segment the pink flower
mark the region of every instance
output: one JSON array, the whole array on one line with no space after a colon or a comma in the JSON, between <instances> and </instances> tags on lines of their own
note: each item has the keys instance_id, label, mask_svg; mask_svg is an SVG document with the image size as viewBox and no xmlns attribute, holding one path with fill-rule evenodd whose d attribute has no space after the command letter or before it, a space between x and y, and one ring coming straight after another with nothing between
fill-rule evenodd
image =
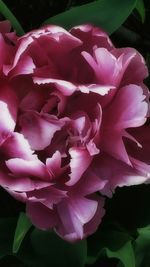
<instances>
[{"instance_id":1,"label":"pink flower","mask_svg":"<svg viewBox=\"0 0 150 267\"><path fill-rule=\"evenodd\" d=\"M43 230L53 228L61 237L70 242L82 239L96 231L104 214L104 198L99 193L110 197L117 186L140 184L147 181L150 173L149 144L145 145L149 137L149 127L144 125L149 115L149 93L143 81L148 75L144 60L135 49L127 48L118 49L114 47L107 34L100 29L90 25L84 25L72 28L70 33L58 26L47 26L31 32L15 40L15 45L11 46L13 59L8 62L4 60L2 64L2 75L4 81L0 91L0 103L1 115L0 120L1 160L0 183L12 196L26 203L27 214L35 225Z\"/></svg>"}]
</instances>

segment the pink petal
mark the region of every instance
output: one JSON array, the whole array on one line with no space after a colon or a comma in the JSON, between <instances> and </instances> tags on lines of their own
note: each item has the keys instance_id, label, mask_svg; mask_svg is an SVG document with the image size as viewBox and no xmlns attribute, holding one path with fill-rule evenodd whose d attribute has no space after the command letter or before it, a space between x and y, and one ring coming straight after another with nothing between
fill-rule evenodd
<instances>
[{"instance_id":1,"label":"pink petal","mask_svg":"<svg viewBox=\"0 0 150 267\"><path fill-rule=\"evenodd\" d=\"M74 212L71 205L66 201L64 200L57 205L57 210L59 218L60 221L55 229L56 233L60 236L67 241L72 242L74 242L78 240L82 240L83 238L83 226Z\"/></svg>"},{"instance_id":2,"label":"pink petal","mask_svg":"<svg viewBox=\"0 0 150 267\"><path fill-rule=\"evenodd\" d=\"M107 180L103 179L102 180L100 176L98 176L97 172L93 171L93 167L92 165L92 169L89 167L77 184L75 185L74 186L72 190L73 194L82 196L86 196L94 193L98 191L101 191L105 186L107 182Z\"/></svg>"},{"instance_id":3,"label":"pink petal","mask_svg":"<svg viewBox=\"0 0 150 267\"><path fill-rule=\"evenodd\" d=\"M98 202L97 209L92 219L86 224L85 223L84 230L84 238L94 233L98 228L101 222L104 215L105 215L104 204L104 198L100 197L96 195L92 197L92 199Z\"/></svg>"},{"instance_id":4,"label":"pink petal","mask_svg":"<svg viewBox=\"0 0 150 267\"><path fill-rule=\"evenodd\" d=\"M12 193L12 195L18 192L26 192L38 189L49 186L49 183L42 181L39 180L35 181L34 180L27 177L15 177L12 175L8 175L7 172L2 172L1 170L0 175L0 182L1 186L8 190Z\"/></svg>"},{"instance_id":5,"label":"pink petal","mask_svg":"<svg viewBox=\"0 0 150 267\"><path fill-rule=\"evenodd\" d=\"M21 158L27 160L29 160L33 158L33 152L30 147L28 142L24 137L22 134L15 132L11 134L2 145L1 148L1 153L2 153L7 156L5 157L12 158Z\"/></svg>"},{"instance_id":6,"label":"pink petal","mask_svg":"<svg viewBox=\"0 0 150 267\"><path fill-rule=\"evenodd\" d=\"M141 87L140 86L132 85L128 85L128 86L121 88L112 104L110 108L110 112L111 112L113 108L113 111L116 104L116 112L112 113L114 114L112 118L113 122L116 121L115 126L115 128L122 128L137 127L143 125L145 122L148 109L148 104L145 100L146 97Z\"/></svg>"},{"instance_id":7,"label":"pink petal","mask_svg":"<svg viewBox=\"0 0 150 267\"><path fill-rule=\"evenodd\" d=\"M6 164L7 166L11 172L18 176L22 176L26 177L31 176L38 178L40 178L46 181L46 180L50 180L50 176L46 169L45 165L39 160L35 158L35 160L26 160L18 158L13 158L15 159L10 159L6 161Z\"/></svg>"},{"instance_id":8,"label":"pink petal","mask_svg":"<svg viewBox=\"0 0 150 267\"><path fill-rule=\"evenodd\" d=\"M122 66L117 60L107 49L103 48L98 48L94 50L95 59L89 54L86 52L82 52L82 54L94 71L99 82L106 84L117 85L118 80L119 76Z\"/></svg>"},{"instance_id":9,"label":"pink petal","mask_svg":"<svg viewBox=\"0 0 150 267\"><path fill-rule=\"evenodd\" d=\"M33 202L28 201L26 206L26 210L27 214L31 220L34 225L39 228L44 230L45 229L50 229L56 225L57 221L57 217L56 213L52 210L46 207L42 204L41 203Z\"/></svg>"},{"instance_id":10,"label":"pink petal","mask_svg":"<svg viewBox=\"0 0 150 267\"><path fill-rule=\"evenodd\" d=\"M76 86L72 83L64 80L59 79L47 78L34 77L33 79L34 83L39 85L44 84L51 84L51 83L56 85L56 87L64 96L68 96L72 95L75 91L76 90Z\"/></svg>"},{"instance_id":11,"label":"pink petal","mask_svg":"<svg viewBox=\"0 0 150 267\"><path fill-rule=\"evenodd\" d=\"M46 166L48 171L52 176L53 177L57 177L58 174L59 176L61 169L61 155L59 151L56 151L50 159L49 157L46 161Z\"/></svg>"},{"instance_id":12,"label":"pink petal","mask_svg":"<svg viewBox=\"0 0 150 267\"><path fill-rule=\"evenodd\" d=\"M107 154L103 153L99 158L97 157L93 163L90 170L92 171L94 175L105 181L107 181L105 185L100 191L101 193L106 195L110 197L112 196L112 192L118 187L134 185L140 184L146 181L148 177L146 177L134 168L130 166L129 166L123 162L115 159Z\"/></svg>"},{"instance_id":13,"label":"pink petal","mask_svg":"<svg viewBox=\"0 0 150 267\"><path fill-rule=\"evenodd\" d=\"M141 54L136 50L133 48L119 48L121 49L117 49L113 50L113 54L118 57L122 54L126 55L127 58L130 54L134 55L129 63L128 67L127 67L122 79L122 84L120 85L124 86L130 84L140 84L148 75L148 70L146 66L145 61Z\"/></svg>"},{"instance_id":14,"label":"pink petal","mask_svg":"<svg viewBox=\"0 0 150 267\"><path fill-rule=\"evenodd\" d=\"M101 29L92 25L88 24L84 24L86 25L81 25L73 27L70 31L71 33L72 34L81 40L82 40L84 49L85 49L86 47L87 51L92 52L94 46L100 47L104 47L110 50L113 48L113 45L107 34Z\"/></svg>"},{"instance_id":15,"label":"pink petal","mask_svg":"<svg viewBox=\"0 0 150 267\"><path fill-rule=\"evenodd\" d=\"M70 176L70 179L66 184L70 186L74 185L81 177L85 171L86 171L90 164L92 160L92 158L89 154L87 150L85 149L74 147L69 150L69 153L71 157L70 164L71 172L69 176Z\"/></svg>"},{"instance_id":16,"label":"pink petal","mask_svg":"<svg viewBox=\"0 0 150 267\"><path fill-rule=\"evenodd\" d=\"M11 77L12 78L18 75L32 74L35 67L35 65L31 57L29 56L24 56L26 57L21 58L20 62L14 67L12 71L9 72L9 74Z\"/></svg>"},{"instance_id":17,"label":"pink petal","mask_svg":"<svg viewBox=\"0 0 150 267\"><path fill-rule=\"evenodd\" d=\"M97 201L85 198L82 198L78 196L77 197L70 199L70 204L72 207L72 209L81 223L84 224L85 224L90 221L93 217L97 209L98 204Z\"/></svg>"},{"instance_id":18,"label":"pink petal","mask_svg":"<svg viewBox=\"0 0 150 267\"><path fill-rule=\"evenodd\" d=\"M16 124L17 112L18 103L16 95L9 87L1 87L0 96L0 111L1 115L0 116L0 143L3 142L10 132L11 133L14 129Z\"/></svg>"},{"instance_id":19,"label":"pink petal","mask_svg":"<svg viewBox=\"0 0 150 267\"><path fill-rule=\"evenodd\" d=\"M31 87L31 90L25 94L25 95L21 100L21 102L19 106L21 110L22 111L33 110L40 111L44 104L47 100L48 97L50 97L50 93L45 90L42 89L44 88L38 88L34 85L32 85L26 86Z\"/></svg>"},{"instance_id":20,"label":"pink petal","mask_svg":"<svg viewBox=\"0 0 150 267\"><path fill-rule=\"evenodd\" d=\"M64 111L66 103L66 97L62 95L59 91L52 93L46 103L42 108L41 112L55 114L58 116Z\"/></svg>"},{"instance_id":21,"label":"pink petal","mask_svg":"<svg viewBox=\"0 0 150 267\"><path fill-rule=\"evenodd\" d=\"M106 85L94 84L91 84L87 85L80 85L78 86L78 90L79 90L83 93L94 93L98 94L102 96L107 95L111 89L115 89L115 87L111 85Z\"/></svg>"},{"instance_id":22,"label":"pink petal","mask_svg":"<svg viewBox=\"0 0 150 267\"><path fill-rule=\"evenodd\" d=\"M129 85L122 88L118 91L114 100L108 107L103 114L103 121L104 123L102 127L104 127L102 131L101 140L101 145L104 151L114 156L118 159L122 160L128 164L130 164L129 158L126 151L122 138L124 135L124 131L123 129L131 127L139 127L145 123L148 109L148 105L145 100L145 96L141 87L134 85ZM111 135L111 140L110 138Z\"/></svg>"},{"instance_id":23,"label":"pink petal","mask_svg":"<svg viewBox=\"0 0 150 267\"><path fill-rule=\"evenodd\" d=\"M29 200L30 201L43 203L42 204L45 206L51 209L53 209L53 206L61 201L65 198L66 198L66 191L60 190L52 186L51 186L35 191L29 192L28 191L27 196Z\"/></svg>"},{"instance_id":24,"label":"pink petal","mask_svg":"<svg viewBox=\"0 0 150 267\"><path fill-rule=\"evenodd\" d=\"M65 123L60 120L58 120L55 116L40 114L37 112L31 111L26 112L28 113L23 114L20 118L21 133L23 134L28 141L30 145L33 150L42 150L50 144L55 132L60 130L64 124Z\"/></svg>"}]
</instances>

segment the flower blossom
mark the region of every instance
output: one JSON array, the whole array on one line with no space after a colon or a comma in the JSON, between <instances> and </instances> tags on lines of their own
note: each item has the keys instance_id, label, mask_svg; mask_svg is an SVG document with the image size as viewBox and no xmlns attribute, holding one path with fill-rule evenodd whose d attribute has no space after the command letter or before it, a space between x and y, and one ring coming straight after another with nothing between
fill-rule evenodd
<instances>
[{"instance_id":1,"label":"flower blossom","mask_svg":"<svg viewBox=\"0 0 150 267\"><path fill-rule=\"evenodd\" d=\"M89 25L83 25L72 28L69 32L59 26L47 25L40 29L32 31L21 37L16 37L14 33L9 33L8 22L3 22L0 26L1 35L0 42L1 51L0 68L1 81L0 94L0 160L1 164L0 177L0 185L15 198L26 203L26 212L33 224L42 229L54 229L59 236L71 243L82 239L96 231L104 214L104 196L111 197L116 187L128 186L148 182L150 173L150 166L149 125L145 124L149 116L149 93L142 81L147 77L148 73L143 57L133 48L115 48L107 34L99 28Z\"/></svg>"}]
</instances>

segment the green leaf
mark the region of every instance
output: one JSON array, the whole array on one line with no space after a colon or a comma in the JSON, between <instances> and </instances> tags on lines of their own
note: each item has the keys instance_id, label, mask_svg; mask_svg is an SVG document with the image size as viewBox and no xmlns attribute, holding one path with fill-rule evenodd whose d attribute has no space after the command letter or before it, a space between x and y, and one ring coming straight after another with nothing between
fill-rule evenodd
<instances>
[{"instance_id":1,"label":"green leaf","mask_svg":"<svg viewBox=\"0 0 150 267\"><path fill-rule=\"evenodd\" d=\"M115 251L113 251L107 248L106 251L106 255L107 253L108 258L116 258L120 260L124 266L125 267L135 267L135 260L134 251L132 246L131 241L129 241L123 245L119 250Z\"/></svg>"},{"instance_id":2,"label":"green leaf","mask_svg":"<svg viewBox=\"0 0 150 267\"><path fill-rule=\"evenodd\" d=\"M142 23L144 23L145 19L145 10L144 1L142 0L138 0L137 3L136 8L141 17Z\"/></svg>"},{"instance_id":3,"label":"green leaf","mask_svg":"<svg viewBox=\"0 0 150 267\"><path fill-rule=\"evenodd\" d=\"M138 229L138 233L139 235L136 240L135 243L135 249L136 263L136 267L142 267L140 266L149 267L150 259L150 225L144 228Z\"/></svg>"},{"instance_id":4,"label":"green leaf","mask_svg":"<svg viewBox=\"0 0 150 267\"><path fill-rule=\"evenodd\" d=\"M0 0L0 13L7 19L11 22L11 24L18 34L19 35L23 35L24 33L24 31L22 27L14 15L9 9L6 5L2 0Z\"/></svg>"},{"instance_id":5,"label":"green leaf","mask_svg":"<svg viewBox=\"0 0 150 267\"><path fill-rule=\"evenodd\" d=\"M116 227L119 229L110 229L116 225L107 225L107 227L102 229L100 226L100 228L94 235L88 238L88 253L87 264L91 264L95 263L97 259L104 257L115 258L119 259L123 263L125 267L134 267L133 263L134 263L133 251L131 245L132 237L123 229ZM127 250L128 249L129 249L128 254L126 261L125 260L125 254Z\"/></svg>"},{"instance_id":6,"label":"green leaf","mask_svg":"<svg viewBox=\"0 0 150 267\"><path fill-rule=\"evenodd\" d=\"M71 28L73 26L85 23L92 23L101 27L106 30L109 34L113 33L116 29L120 27L121 25L127 18L135 7L137 1L135 0L99 0L91 3L76 7L50 18L44 22L44 24L48 24L48 23L61 25L67 28Z\"/></svg>"},{"instance_id":7,"label":"green leaf","mask_svg":"<svg viewBox=\"0 0 150 267\"><path fill-rule=\"evenodd\" d=\"M0 221L0 259L1 259L6 256L12 254L12 249L13 239L15 231L16 223L16 219L14 218L1 218Z\"/></svg>"},{"instance_id":8,"label":"green leaf","mask_svg":"<svg viewBox=\"0 0 150 267\"><path fill-rule=\"evenodd\" d=\"M28 217L24 214L26 213L21 212L17 223L14 239L13 244L13 253L17 253L23 240L25 236L29 230L31 228L32 224Z\"/></svg>"},{"instance_id":9,"label":"green leaf","mask_svg":"<svg viewBox=\"0 0 150 267\"><path fill-rule=\"evenodd\" d=\"M40 266L47 267L51 266L56 267L64 266L67 267L84 267L86 259L87 253L87 247L86 240L81 241L75 244L70 244L64 241L58 237L55 233L47 231L43 231L35 229L32 233L31 236L31 242L34 252L36 256L36 260L35 265L30 265L33 267L42 267Z\"/></svg>"}]
</instances>

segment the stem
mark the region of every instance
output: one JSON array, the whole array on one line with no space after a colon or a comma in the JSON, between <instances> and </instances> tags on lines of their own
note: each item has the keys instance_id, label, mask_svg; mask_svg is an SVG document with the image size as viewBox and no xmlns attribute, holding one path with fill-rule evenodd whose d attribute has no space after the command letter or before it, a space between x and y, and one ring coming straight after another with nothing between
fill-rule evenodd
<instances>
[{"instance_id":1,"label":"stem","mask_svg":"<svg viewBox=\"0 0 150 267\"><path fill-rule=\"evenodd\" d=\"M13 14L2 0L0 0L0 12L4 17L10 21L13 27L19 35L23 35L25 33L21 25L14 15Z\"/></svg>"}]
</instances>

